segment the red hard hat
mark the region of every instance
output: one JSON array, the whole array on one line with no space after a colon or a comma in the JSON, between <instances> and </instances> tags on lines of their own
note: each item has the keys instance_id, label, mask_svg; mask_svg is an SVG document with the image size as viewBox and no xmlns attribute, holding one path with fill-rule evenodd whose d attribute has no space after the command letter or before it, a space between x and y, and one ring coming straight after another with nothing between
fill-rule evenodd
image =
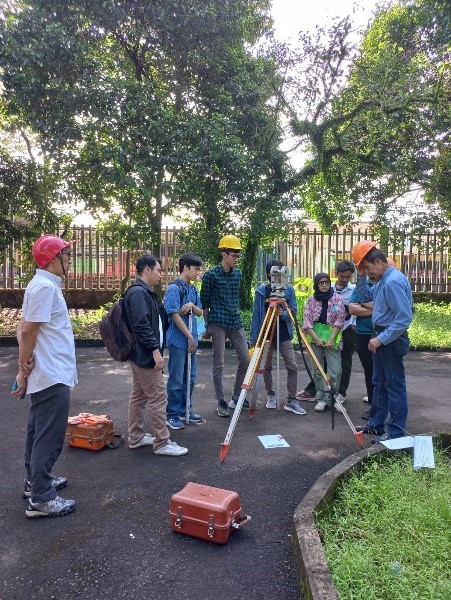
<instances>
[{"instance_id":1,"label":"red hard hat","mask_svg":"<svg viewBox=\"0 0 451 600\"><path fill-rule=\"evenodd\" d=\"M376 243L371 240L365 240L356 244L352 249L352 259L355 264L359 269L360 264L364 259L369 252L377 247Z\"/></svg>"},{"instance_id":2,"label":"red hard hat","mask_svg":"<svg viewBox=\"0 0 451 600\"><path fill-rule=\"evenodd\" d=\"M35 241L32 248L32 255L35 262L39 268L43 268L56 256L65 248L70 246L70 243L54 235L49 234L45 234Z\"/></svg>"}]
</instances>

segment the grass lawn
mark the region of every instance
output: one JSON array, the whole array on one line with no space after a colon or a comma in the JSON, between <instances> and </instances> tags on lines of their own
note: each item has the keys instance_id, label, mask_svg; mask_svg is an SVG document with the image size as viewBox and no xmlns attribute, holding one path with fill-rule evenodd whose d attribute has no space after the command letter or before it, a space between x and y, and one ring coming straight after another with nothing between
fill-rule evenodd
<instances>
[{"instance_id":1,"label":"grass lawn","mask_svg":"<svg viewBox=\"0 0 451 600\"><path fill-rule=\"evenodd\" d=\"M409 329L409 335L412 347L418 347L429 349L451 348L451 304L442 303L438 304L422 302L415 305L414 319ZM297 296L299 321L302 326L302 318L303 310L306 298L305 296ZM242 311L244 326L248 332L252 315L251 311Z\"/></svg>"},{"instance_id":2,"label":"grass lawn","mask_svg":"<svg viewBox=\"0 0 451 600\"><path fill-rule=\"evenodd\" d=\"M387 457L377 457L365 465L362 471L353 475L342 484L329 513L317 515L317 524L326 554L330 570L341 600L449 600L451 596L451 468L449 457L444 452L435 450L436 469L414 471L412 454L398 454Z\"/></svg>"}]
</instances>

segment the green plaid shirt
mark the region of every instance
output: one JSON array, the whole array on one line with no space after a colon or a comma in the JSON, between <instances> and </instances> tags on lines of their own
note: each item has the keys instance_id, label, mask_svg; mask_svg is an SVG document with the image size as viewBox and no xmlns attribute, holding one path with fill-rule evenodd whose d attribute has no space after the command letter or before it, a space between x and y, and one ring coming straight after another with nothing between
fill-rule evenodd
<instances>
[{"instance_id":1,"label":"green plaid shirt","mask_svg":"<svg viewBox=\"0 0 451 600\"><path fill-rule=\"evenodd\" d=\"M239 311L239 296L241 280L241 272L235 268L226 273L220 264L205 273L202 279L202 285L200 293L201 304L203 309L209 308L209 322L217 324L226 330L237 330L243 327Z\"/></svg>"}]
</instances>

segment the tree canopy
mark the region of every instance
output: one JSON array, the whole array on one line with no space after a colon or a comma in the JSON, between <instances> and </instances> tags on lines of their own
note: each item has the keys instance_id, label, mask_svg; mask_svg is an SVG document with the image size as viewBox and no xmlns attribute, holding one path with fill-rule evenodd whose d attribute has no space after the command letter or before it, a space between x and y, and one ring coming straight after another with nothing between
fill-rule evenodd
<instances>
[{"instance_id":1,"label":"tree canopy","mask_svg":"<svg viewBox=\"0 0 451 600\"><path fill-rule=\"evenodd\" d=\"M239 233L245 242L243 302L248 304L258 246L282 235L295 207L327 229L354 221L371 206L376 226L385 227L399 208L395 201L418 191L434 206L439 205L451 218L450 169L450 89L449 46L450 16L447 0L403 0L393 6L380 9L357 48L351 37L352 25L349 18L336 22L328 29L299 35L300 49L291 50L271 40L270 0L31 0L6 2L0 17L1 126L5 135L20 135L26 151L20 155L10 144L0 154L0 206L9 238L35 235L59 219L54 207L64 201L109 215L103 227L127 247L145 243L158 253L162 218L183 213L190 225L186 237L192 249L213 260L219 236L227 232ZM294 168L280 145L288 136L306 158L302 167ZM416 215L424 223L424 213Z\"/></svg>"},{"instance_id":2,"label":"tree canopy","mask_svg":"<svg viewBox=\"0 0 451 600\"><path fill-rule=\"evenodd\" d=\"M347 18L331 29L326 42L306 36L302 38L303 50L297 58L305 69L294 82L303 99L304 114L301 118L290 100L292 132L299 144L304 144L311 153L305 165L288 184L296 187L306 211L326 228L348 223L372 207L374 223L383 226L393 219L393 202L415 191L421 191L427 201L440 204L450 217L451 191L449 186L450 78L449 45L450 17L444 0L418 0L414 2L402 2L380 12L369 27L357 52L348 41L350 23ZM397 204L395 213L402 209Z\"/></svg>"}]
</instances>

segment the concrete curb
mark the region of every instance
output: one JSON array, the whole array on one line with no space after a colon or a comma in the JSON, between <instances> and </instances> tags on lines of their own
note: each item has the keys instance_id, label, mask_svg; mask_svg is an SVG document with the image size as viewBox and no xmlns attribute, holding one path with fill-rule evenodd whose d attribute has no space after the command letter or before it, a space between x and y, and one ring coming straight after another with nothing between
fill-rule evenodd
<instances>
[{"instance_id":1,"label":"concrete curb","mask_svg":"<svg viewBox=\"0 0 451 600\"><path fill-rule=\"evenodd\" d=\"M75 338L75 347L101 347L104 345L101 339L97 338ZM15 336L0 336L0 347L8 347L17 346L17 340ZM199 340L199 348L211 348L212 346L211 341L205 340ZM226 347L230 348L231 346L229 341L226 341Z\"/></svg>"},{"instance_id":2,"label":"concrete curb","mask_svg":"<svg viewBox=\"0 0 451 600\"><path fill-rule=\"evenodd\" d=\"M391 452L382 445L377 445L354 454L344 460L319 478L296 508L294 515L292 541L294 556L300 578L300 586L305 600L340 600L329 570L326 557L315 523L315 513L329 509L331 505L338 485L342 481L354 473L359 471L367 459L381 453L389 454ZM434 442L451 451L451 433L437 433Z\"/></svg>"}]
</instances>

